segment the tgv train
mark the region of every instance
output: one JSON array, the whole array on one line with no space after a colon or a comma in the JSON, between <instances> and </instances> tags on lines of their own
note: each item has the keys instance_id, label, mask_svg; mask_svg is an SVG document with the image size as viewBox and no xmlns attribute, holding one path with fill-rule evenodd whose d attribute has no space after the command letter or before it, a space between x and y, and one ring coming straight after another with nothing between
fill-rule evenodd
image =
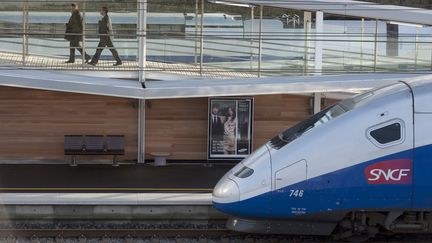
<instances>
[{"instance_id":1,"label":"tgv train","mask_svg":"<svg viewBox=\"0 0 432 243\"><path fill-rule=\"evenodd\" d=\"M231 170L218 182L213 192L213 203L215 208L230 215L227 225L231 230L258 233L272 233L314 235L336 235L342 237L363 237L372 236L381 231L392 232L432 232L432 76L424 76L413 80L403 81L367 92L342 101L316 114L279 134L242 161Z\"/></svg>"}]
</instances>

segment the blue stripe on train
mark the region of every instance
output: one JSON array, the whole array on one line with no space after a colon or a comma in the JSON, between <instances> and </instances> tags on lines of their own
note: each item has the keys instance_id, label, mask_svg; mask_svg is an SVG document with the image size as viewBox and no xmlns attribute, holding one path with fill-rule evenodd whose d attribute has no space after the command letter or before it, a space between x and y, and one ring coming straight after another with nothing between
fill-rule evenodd
<instances>
[{"instance_id":1,"label":"blue stripe on train","mask_svg":"<svg viewBox=\"0 0 432 243\"><path fill-rule=\"evenodd\" d=\"M404 151L372 160L353 166L342 169L301 182L286 187L280 190L270 192L239 202L226 204L214 203L214 207L229 214L237 215L243 217L259 217L282 218L305 214L339 210L366 209L411 208L413 188L415 193L414 206L424 208L432 208L432 195L430 192L432 185L432 144L415 149L415 161L413 164L413 184L368 184L364 171L370 165L383 161L402 159L411 159L413 156L413 150ZM290 196L291 190L303 190L302 197L292 195Z\"/></svg>"}]
</instances>

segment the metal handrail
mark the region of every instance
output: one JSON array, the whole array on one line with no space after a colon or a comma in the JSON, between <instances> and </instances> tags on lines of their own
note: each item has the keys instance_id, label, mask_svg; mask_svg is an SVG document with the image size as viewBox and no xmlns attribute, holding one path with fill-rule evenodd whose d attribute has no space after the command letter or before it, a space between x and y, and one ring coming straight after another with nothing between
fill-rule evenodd
<instances>
[{"instance_id":1,"label":"metal handrail","mask_svg":"<svg viewBox=\"0 0 432 243\"><path fill-rule=\"evenodd\" d=\"M232 36L226 35L215 36L208 32L204 36L205 45L203 54L209 57L224 58L228 61L233 61L256 62L255 60L242 57L244 55L256 56L258 37L254 35L236 35ZM292 33L288 34L284 33L276 36L273 32L271 36L264 36L262 41L263 45L263 54L268 57L282 58L287 55L299 54L303 55L304 53L302 44L285 43L281 43L281 41L289 42L291 40L302 41L302 37L298 38L292 38ZM187 33L172 32L148 32L154 34L171 34L169 42L158 42L159 38L150 39L146 42L151 45L148 49L149 51L162 52L166 51L166 45L173 48L167 51L172 54L187 54L192 55L194 39L198 40L198 36ZM367 69L373 68L366 65L358 65L355 63L364 60L368 61L375 56L372 52L374 48L363 48L363 52L357 52L353 50L344 50L328 48L323 48L324 54L326 58L325 64L346 64L343 61L339 62L337 60L349 57L350 61L347 65L354 66L358 66ZM51 33L28 31L30 32L19 32L7 31L13 29L3 28L0 33L4 31L0 40L1 43L22 45L22 41L6 40L9 38L19 38L26 34L28 38L56 43L68 42L60 38L64 37L65 33L61 32L49 32ZM415 59L405 56L399 56L386 59L384 64L376 66L376 70L391 70L391 67L382 67L386 65L398 64L404 62L410 66L414 60L416 66L421 67L430 62L428 59L416 57ZM356 35L337 34L333 34L322 35L329 38L322 39L323 42L340 42L344 41L368 43L387 43L386 39L374 39L353 40L348 38L354 38ZM114 36L118 42L132 44L137 41L128 37L136 38L137 34L86 34L86 43L97 43L100 36ZM44 43L29 43L29 47L39 47L53 49L64 49L64 46L55 46ZM412 44L432 44L428 41L414 41L405 39L399 41L399 43ZM235 44L236 50L235 52L223 47L228 45L232 46L233 42L227 43L222 43L229 40L240 41ZM116 46L115 48L121 50L137 50L137 46ZM190 41L190 44L172 43L175 39ZM210 63L206 63L206 67L221 67L220 63L213 65ZM276 63L283 59L277 60L265 60L264 63ZM308 47L308 54L313 54L315 47ZM240 68L234 68L226 66L226 70L243 70ZM376 54L377 59L386 57L385 55ZM263 67L262 71L267 72L273 69ZM286 46L292 48L292 50L285 50ZM86 50L93 49L97 49L98 47L87 48ZM411 36L407 35L401 38L406 38ZM78 34L66 34L76 36ZM226 54L234 54L234 55L227 56ZM245 68L248 72L252 71ZM182 37L174 37L178 35ZM250 49L247 51L242 49ZM52 36L52 38L45 36Z\"/></svg>"}]
</instances>

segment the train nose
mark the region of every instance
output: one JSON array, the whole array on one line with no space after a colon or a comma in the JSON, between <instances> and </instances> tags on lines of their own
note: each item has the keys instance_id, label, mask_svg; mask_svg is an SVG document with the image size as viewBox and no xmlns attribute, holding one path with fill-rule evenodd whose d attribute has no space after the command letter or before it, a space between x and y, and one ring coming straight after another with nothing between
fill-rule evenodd
<instances>
[{"instance_id":1,"label":"train nose","mask_svg":"<svg viewBox=\"0 0 432 243\"><path fill-rule=\"evenodd\" d=\"M232 214L236 213L238 209L236 204L240 198L240 193L239 188L236 182L226 177L221 180L218 183L215 187L213 191L213 204L215 208L226 213Z\"/></svg>"},{"instance_id":2,"label":"train nose","mask_svg":"<svg viewBox=\"0 0 432 243\"><path fill-rule=\"evenodd\" d=\"M239 194L240 194L238 185L232 180L228 178L224 178L224 179L219 181L217 185L215 187L213 193L213 201L226 202L234 202L239 201Z\"/></svg>"}]
</instances>

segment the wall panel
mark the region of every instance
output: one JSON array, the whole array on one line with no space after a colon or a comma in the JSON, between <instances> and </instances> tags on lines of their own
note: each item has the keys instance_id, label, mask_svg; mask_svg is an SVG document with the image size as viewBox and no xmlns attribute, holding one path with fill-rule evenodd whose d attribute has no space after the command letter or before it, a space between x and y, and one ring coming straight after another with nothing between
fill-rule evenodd
<instances>
[{"instance_id":1,"label":"wall panel","mask_svg":"<svg viewBox=\"0 0 432 243\"><path fill-rule=\"evenodd\" d=\"M178 160L207 160L207 140L208 98L192 98L190 99L179 99L153 100L149 102L146 111L146 146L145 150L147 154L146 158L151 160L150 152L168 152L171 154L167 159ZM285 129L303 119L309 115L309 97L305 96L287 95L267 95L263 96L255 96L254 103L254 148L260 146L274 136Z\"/></svg>"},{"instance_id":2,"label":"wall panel","mask_svg":"<svg viewBox=\"0 0 432 243\"><path fill-rule=\"evenodd\" d=\"M27 89L0 87L0 160L6 161L11 160L25 161L40 160L58 162L69 162L70 156L63 156L63 140L65 134L120 134L125 135L125 156L119 156L119 160L132 160L137 158L137 111L134 100L110 97L46 91ZM113 156L79 156L77 160L93 160L97 161L110 160Z\"/></svg>"},{"instance_id":3,"label":"wall panel","mask_svg":"<svg viewBox=\"0 0 432 243\"><path fill-rule=\"evenodd\" d=\"M135 160L137 151L137 114L136 101L129 99L26 89L0 87L0 160L7 161L16 160L20 161L43 160L47 162L68 162L71 157L63 155L63 135L68 134L122 134L126 136L126 155L119 158L121 160ZM146 102L146 144L145 150L147 159L152 159L149 152L170 152L169 160L207 160L207 136L208 98L183 99L150 100ZM254 110L253 143L255 149L282 131L309 116L309 96L289 95L263 95L254 97ZM94 161L111 160L110 156L87 156L77 159Z\"/></svg>"}]
</instances>

